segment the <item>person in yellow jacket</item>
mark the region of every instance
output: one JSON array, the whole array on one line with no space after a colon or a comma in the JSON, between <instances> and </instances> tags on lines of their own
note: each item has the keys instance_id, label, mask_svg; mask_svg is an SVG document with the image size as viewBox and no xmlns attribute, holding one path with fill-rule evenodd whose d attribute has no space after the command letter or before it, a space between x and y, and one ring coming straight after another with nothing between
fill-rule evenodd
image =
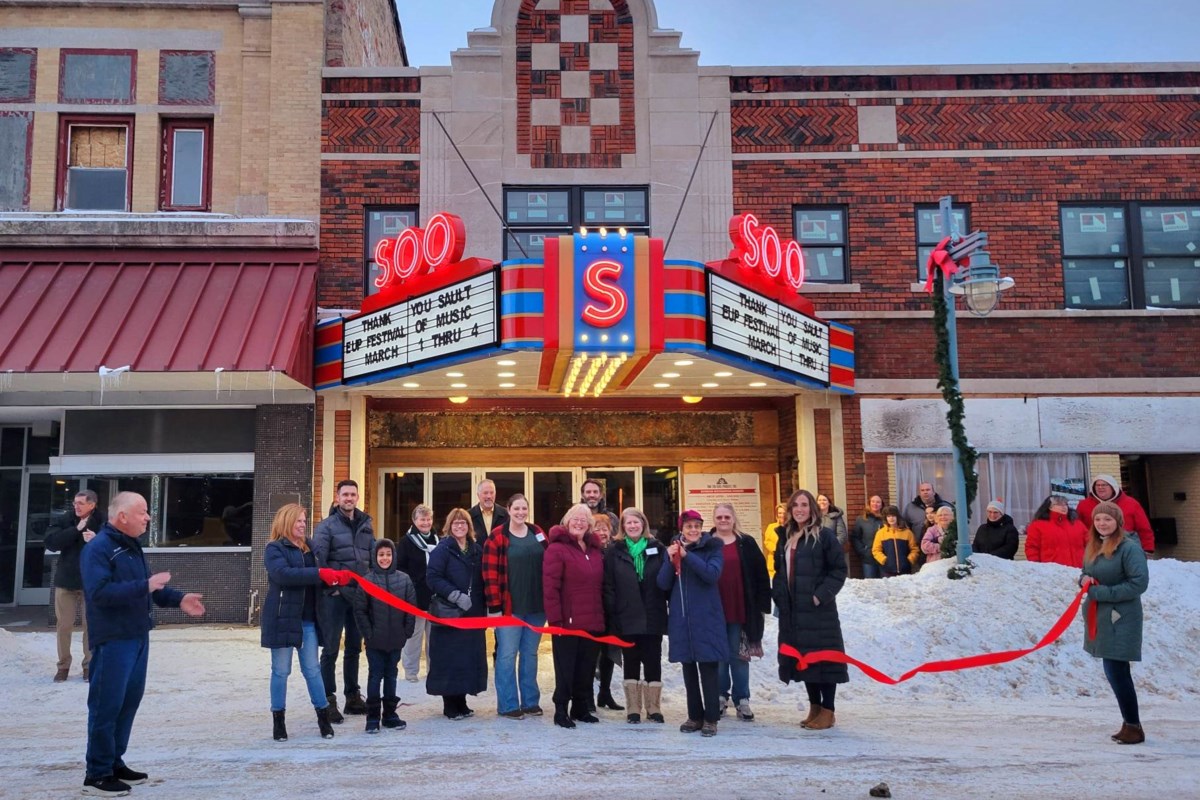
<instances>
[{"instance_id":1,"label":"person in yellow jacket","mask_svg":"<svg viewBox=\"0 0 1200 800\"><path fill-rule=\"evenodd\" d=\"M778 527L784 525L786 521L787 507L785 503L778 503L775 508L775 522L767 524L762 535L762 547L766 560L768 570L771 580L773 581L775 569L775 561L774 557L779 538Z\"/></svg>"},{"instance_id":2,"label":"person in yellow jacket","mask_svg":"<svg viewBox=\"0 0 1200 800\"><path fill-rule=\"evenodd\" d=\"M885 524L876 534L872 550L873 557L880 565L883 576L888 577L911 573L916 565L920 553L914 536L906 521L896 506L890 505L883 509Z\"/></svg>"}]
</instances>

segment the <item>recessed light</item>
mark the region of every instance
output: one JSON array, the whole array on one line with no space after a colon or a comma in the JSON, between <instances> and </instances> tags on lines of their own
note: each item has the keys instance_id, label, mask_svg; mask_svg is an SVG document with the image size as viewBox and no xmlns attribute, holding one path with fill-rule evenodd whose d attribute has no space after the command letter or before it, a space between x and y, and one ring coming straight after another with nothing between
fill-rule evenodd
<instances>
[{"instance_id":1,"label":"recessed light","mask_svg":"<svg viewBox=\"0 0 1200 800\"><path fill-rule=\"evenodd\" d=\"M707 382L701 384L702 388L718 388L721 384L714 382Z\"/></svg>"},{"instance_id":2,"label":"recessed light","mask_svg":"<svg viewBox=\"0 0 1200 800\"><path fill-rule=\"evenodd\" d=\"M729 371L722 371L714 373L714 377L723 378L732 377L733 373Z\"/></svg>"},{"instance_id":3,"label":"recessed light","mask_svg":"<svg viewBox=\"0 0 1200 800\"><path fill-rule=\"evenodd\" d=\"M403 388L412 389L420 388L420 384L415 382L407 382L402 384Z\"/></svg>"},{"instance_id":4,"label":"recessed light","mask_svg":"<svg viewBox=\"0 0 1200 800\"><path fill-rule=\"evenodd\" d=\"M680 377L680 374L675 372L668 372L662 374L662 378L669 378L671 379Z\"/></svg>"},{"instance_id":5,"label":"recessed light","mask_svg":"<svg viewBox=\"0 0 1200 800\"><path fill-rule=\"evenodd\" d=\"M451 384L451 388L458 389L463 389L468 387L467 383L456 382Z\"/></svg>"},{"instance_id":6,"label":"recessed light","mask_svg":"<svg viewBox=\"0 0 1200 800\"><path fill-rule=\"evenodd\" d=\"M504 378L511 378L515 377L515 373L511 372L501 372L497 374L497 377Z\"/></svg>"},{"instance_id":7,"label":"recessed light","mask_svg":"<svg viewBox=\"0 0 1200 800\"><path fill-rule=\"evenodd\" d=\"M455 371L456 372L447 372L445 377L456 378L463 378L463 373Z\"/></svg>"},{"instance_id":8,"label":"recessed light","mask_svg":"<svg viewBox=\"0 0 1200 800\"><path fill-rule=\"evenodd\" d=\"M750 387L757 388L766 387L767 383L763 381L750 382L749 385Z\"/></svg>"},{"instance_id":9,"label":"recessed light","mask_svg":"<svg viewBox=\"0 0 1200 800\"><path fill-rule=\"evenodd\" d=\"M661 383L654 383L652 388L662 389L666 388L670 388L671 384L665 383L659 382Z\"/></svg>"},{"instance_id":10,"label":"recessed light","mask_svg":"<svg viewBox=\"0 0 1200 800\"><path fill-rule=\"evenodd\" d=\"M681 399L686 403L691 404L695 404L701 402L703 398L699 396L683 396Z\"/></svg>"},{"instance_id":11,"label":"recessed light","mask_svg":"<svg viewBox=\"0 0 1200 800\"><path fill-rule=\"evenodd\" d=\"M496 363L500 366L508 367L515 366L517 362L509 359L500 360Z\"/></svg>"},{"instance_id":12,"label":"recessed light","mask_svg":"<svg viewBox=\"0 0 1200 800\"><path fill-rule=\"evenodd\" d=\"M674 365L678 367L684 367L693 365L695 363L691 360L681 360L674 362Z\"/></svg>"},{"instance_id":13,"label":"recessed light","mask_svg":"<svg viewBox=\"0 0 1200 800\"><path fill-rule=\"evenodd\" d=\"M466 396L452 396L447 398L451 403L458 404L462 404L467 402L469 398Z\"/></svg>"},{"instance_id":14,"label":"recessed light","mask_svg":"<svg viewBox=\"0 0 1200 800\"><path fill-rule=\"evenodd\" d=\"M515 388L516 384L509 382L504 383L500 383L498 388L503 388L508 389Z\"/></svg>"}]
</instances>

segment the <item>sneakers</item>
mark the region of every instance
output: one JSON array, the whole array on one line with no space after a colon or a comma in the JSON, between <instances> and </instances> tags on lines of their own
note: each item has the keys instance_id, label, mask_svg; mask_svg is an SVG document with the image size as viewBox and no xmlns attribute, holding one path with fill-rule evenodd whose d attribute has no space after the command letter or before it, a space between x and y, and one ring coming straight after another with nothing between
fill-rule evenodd
<instances>
[{"instance_id":1,"label":"sneakers","mask_svg":"<svg viewBox=\"0 0 1200 800\"><path fill-rule=\"evenodd\" d=\"M717 732L717 723L705 721L702 725L701 730L701 734L703 737L710 738L716 736Z\"/></svg>"},{"instance_id":2,"label":"sneakers","mask_svg":"<svg viewBox=\"0 0 1200 800\"><path fill-rule=\"evenodd\" d=\"M520 709L515 709L513 710L499 713L499 716L504 718L516 720L523 720L526 714Z\"/></svg>"},{"instance_id":3,"label":"sneakers","mask_svg":"<svg viewBox=\"0 0 1200 800\"><path fill-rule=\"evenodd\" d=\"M698 720L688 719L680 725L680 731L684 733L693 733L701 730L704 724Z\"/></svg>"},{"instance_id":4,"label":"sneakers","mask_svg":"<svg viewBox=\"0 0 1200 800\"><path fill-rule=\"evenodd\" d=\"M723 696L720 699L720 703L719 712L720 716L724 716L726 712L730 706L730 698Z\"/></svg>"},{"instance_id":5,"label":"sneakers","mask_svg":"<svg viewBox=\"0 0 1200 800\"><path fill-rule=\"evenodd\" d=\"M62 668L57 670L54 676L53 681L57 683L66 682L68 678L68 674L69 670L66 668Z\"/></svg>"},{"instance_id":6,"label":"sneakers","mask_svg":"<svg viewBox=\"0 0 1200 800\"><path fill-rule=\"evenodd\" d=\"M522 708L521 711L525 716L542 716L544 712L542 708L538 705L534 705L526 708Z\"/></svg>"},{"instance_id":7,"label":"sneakers","mask_svg":"<svg viewBox=\"0 0 1200 800\"><path fill-rule=\"evenodd\" d=\"M110 775L96 778L86 778L83 784L82 794L88 796L111 797L119 797L129 795L131 790L129 785Z\"/></svg>"},{"instance_id":8,"label":"sneakers","mask_svg":"<svg viewBox=\"0 0 1200 800\"><path fill-rule=\"evenodd\" d=\"M406 676L405 680L410 683L415 683L419 682L419 677L416 675L412 675L410 676Z\"/></svg>"},{"instance_id":9,"label":"sneakers","mask_svg":"<svg viewBox=\"0 0 1200 800\"><path fill-rule=\"evenodd\" d=\"M132 785L140 785L145 783L149 777L147 773L140 772L130 769L127 765L122 765L114 769L113 777L122 782Z\"/></svg>"},{"instance_id":10,"label":"sneakers","mask_svg":"<svg viewBox=\"0 0 1200 800\"><path fill-rule=\"evenodd\" d=\"M749 705L748 699L744 699L739 701L736 707L736 714L738 719L744 721L753 721L755 716Z\"/></svg>"}]
</instances>

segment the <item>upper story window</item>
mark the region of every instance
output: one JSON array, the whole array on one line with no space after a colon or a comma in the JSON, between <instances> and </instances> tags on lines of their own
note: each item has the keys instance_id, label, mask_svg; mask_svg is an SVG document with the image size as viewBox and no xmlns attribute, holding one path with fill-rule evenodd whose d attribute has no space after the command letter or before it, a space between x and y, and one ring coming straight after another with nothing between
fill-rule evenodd
<instances>
[{"instance_id":1,"label":"upper story window","mask_svg":"<svg viewBox=\"0 0 1200 800\"><path fill-rule=\"evenodd\" d=\"M801 246L805 261L805 281L837 283L848 281L847 248L847 219L845 207L830 207L795 207L794 212L794 238Z\"/></svg>"},{"instance_id":2,"label":"upper story window","mask_svg":"<svg viewBox=\"0 0 1200 800\"><path fill-rule=\"evenodd\" d=\"M35 98L36 68L36 49L28 48L0 48L0 102L32 102Z\"/></svg>"},{"instance_id":3,"label":"upper story window","mask_svg":"<svg viewBox=\"0 0 1200 800\"><path fill-rule=\"evenodd\" d=\"M417 224L418 208L412 206L370 207L365 212L364 295L373 295L379 291L376 281L379 276L379 267L374 261L374 252L379 241L384 238L395 236L405 229Z\"/></svg>"},{"instance_id":4,"label":"upper story window","mask_svg":"<svg viewBox=\"0 0 1200 800\"><path fill-rule=\"evenodd\" d=\"M57 205L60 210L97 210L128 211L132 184L132 167L133 117L117 115L95 116L60 115L57 193Z\"/></svg>"},{"instance_id":5,"label":"upper story window","mask_svg":"<svg viewBox=\"0 0 1200 800\"><path fill-rule=\"evenodd\" d=\"M1192 204L1117 204L1067 205L1060 207L1065 302L1067 307L1106 309L1161 307L1200 308L1200 220L1200 205Z\"/></svg>"},{"instance_id":6,"label":"upper story window","mask_svg":"<svg viewBox=\"0 0 1200 800\"><path fill-rule=\"evenodd\" d=\"M210 209L212 146L212 119L188 119L164 118L162 128L162 175L160 183L160 209L170 211L206 211Z\"/></svg>"},{"instance_id":7,"label":"upper story window","mask_svg":"<svg viewBox=\"0 0 1200 800\"><path fill-rule=\"evenodd\" d=\"M965 237L970 231L970 208L956 205L952 210L951 231L947 232L944 226L940 209L936 206L918 206L915 212L915 221L917 236L917 273L918 281L925 281L927 276L926 268L930 254L945 237L955 233Z\"/></svg>"},{"instance_id":8,"label":"upper story window","mask_svg":"<svg viewBox=\"0 0 1200 800\"><path fill-rule=\"evenodd\" d=\"M214 53L210 51L189 51L165 50L160 52L159 103L166 105L212 105L215 101L215 78Z\"/></svg>"},{"instance_id":9,"label":"upper story window","mask_svg":"<svg viewBox=\"0 0 1200 800\"><path fill-rule=\"evenodd\" d=\"M602 227L616 228L623 227L631 233L649 234L649 193L645 187L592 187L550 187L506 188L504 193L505 215L510 231L505 237L503 258L508 259L524 258L539 259L543 258L545 237L569 234L581 227L597 228Z\"/></svg>"},{"instance_id":10,"label":"upper story window","mask_svg":"<svg viewBox=\"0 0 1200 800\"><path fill-rule=\"evenodd\" d=\"M60 69L59 102L85 104L131 104L136 102L136 67L137 53L133 50L94 50L64 49L60 52Z\"/></svg>"}]
</instances>

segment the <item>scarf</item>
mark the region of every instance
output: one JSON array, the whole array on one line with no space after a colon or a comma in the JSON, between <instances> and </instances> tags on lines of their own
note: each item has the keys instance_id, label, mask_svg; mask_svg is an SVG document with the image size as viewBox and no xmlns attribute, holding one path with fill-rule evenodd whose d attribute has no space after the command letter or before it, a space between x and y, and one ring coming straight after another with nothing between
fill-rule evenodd
<instances>
[{"instance_id":1,"label":"scarf","mask_svg":"<svg viewBox=\"0 0 1200 800\"><path fill-rule=\"evenodd\" d=\"M431 532L432 543L426 539L415 527L409 530L407 535L410 541L420 550L424 553L427 565L431 553L438 541L436 535Z\"/></svg>"},{"instance_id":2,"label":"scarf","mask_svg":"<svg viewBox=\"0 0 1200 800\"><path fill-rule=\"evenodd\" d=\"M636 540L626 538L626 545L633 560L639 583L644 579L645 559L645 551L648 545L648 538L644 535Z\"/></svg>"}]
</instances>

